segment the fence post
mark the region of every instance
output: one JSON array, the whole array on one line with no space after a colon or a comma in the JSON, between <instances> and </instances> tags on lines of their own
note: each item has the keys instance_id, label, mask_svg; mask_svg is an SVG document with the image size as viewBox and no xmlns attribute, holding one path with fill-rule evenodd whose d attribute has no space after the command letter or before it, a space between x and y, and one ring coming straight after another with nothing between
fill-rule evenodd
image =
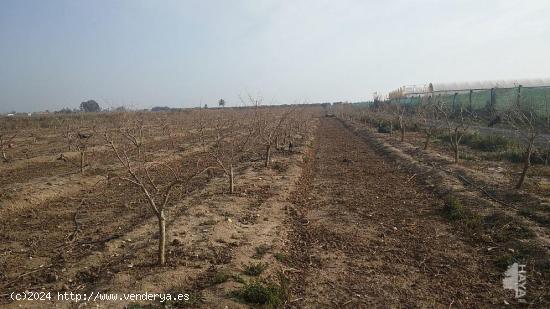
<instances>
[{"instance_id":1,"label":"fence post","mask_svg":"<svg viewBox=\"0 0 550 309\"><path fill-rule=\"evenodd\" d=\"M453 112L456 111L456 100L458 93L459 92L455 92L453 98L453 102L452 106Z\"/></svg>"},{"instance_id":2,"label":"fence post","mask_svg":"<svg viewBox=\"0 0 550 309\"><path fill-rule=\"evenodd\" d=\"M521 97L521 93L522 85L519 85L518 88L517 101L517 105L520 106Z\"/></svg>"},{"instance_id":3,"label":"fence post","mask_svg":"<svg viewBox=\"0 0 550 309\"><path fill-rule=\"evenodd\" d=\"M474 90L470 89L469 94L469 108L471 113L473 111L472 100L472 95L473 91Z\"/></svg>"},{"instance_id":4,"label":"fence post","mask_svg":"<svg viewBox=\"0 0 550 309\"><path fill-rule=\"evenodd\" d=\"M495 88L491 88L490 93L490 104L489 108L491 114L492 113L496 110L496 92Z\"/></svg>"},{"instance_id":5,"label":"fence post","mask_svg":"<svg viewBox=\"0 0 550 309\"><path fill-rule=\"evenodd\" d=\"M547 98L547 94L545 92L544 98L545 104L546 116L547 124L547 128L550 129L550 114L549 103Z\"/></svg>"}]
</instances>

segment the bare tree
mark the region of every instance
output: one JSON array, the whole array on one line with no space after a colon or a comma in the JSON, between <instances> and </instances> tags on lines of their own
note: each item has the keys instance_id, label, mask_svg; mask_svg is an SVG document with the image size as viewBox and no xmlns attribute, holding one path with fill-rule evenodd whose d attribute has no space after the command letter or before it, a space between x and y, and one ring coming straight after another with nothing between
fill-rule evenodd
<instances>
[{"instance_id":1,"label":"bare tree","mask_svg":"<svg viewBox=\"0 0 550 309\"><path fill-rule=\"evenodd\" d=\"M104 134L105 138L115 157L124 169L126 176L117 176L117 178L126 181L139 189L146 199L150 208L156 217L158 222L159 241L158 248L158 265L165 265L166 261L166 209L170 199L170 195L177 186L185 186L198 176L207 171L209 167L203 168L198 161L194 170L184 174L177 161L168 163L160 162L147 162L135 157L131 156L129 151L122 145L117 145L113 138L107 133ZM163 184L159 181L155 181L154 177L151 177L152 170L156 170L158 174L163 170L167 171L170 176L168 177L169 181ZM138 146L132 142L130 147L138 148Z\"/></svg>"},{"instance_id":2,"label":"bare tree","mask_svg":"<svg viewBox=\"0 0 550 309\"><path fill-rule=\"evenodd\" d=\"M393 126L394 118L392 114L393 114L393 108L391 104L386 102L379 102L379 104L375 105L374 109L378 116L378 129L380 133L381 129L391 135L393 135ZM386 128L386 124L390 126Z\"/></svg>"},{"instance_id":3,"label":"bare tree","mask_svg":"<svg viewBox=\"0 0 550 309\"><path fill-rule=\"evenodd\" d=\"M433 137L437 132L440 126L439 120L439 116L435 105L431 104L431 97L425 100L423 99L417 107L417 114L421 123L423 132L425 136L425 139L423 149L428 150L430 142Z\"/></svg>"},{"instance_id":4,"label":"bare tree","mask_svg":"<svg viewBox=\"0 0 550 309\"><path fill-rule=\"evenodd\" d=\"M144 125L142 119L126 119L124 125L117 128L123 137L134 145L137 152L137 158L141 160L145 160L144 146L145 138ZM127 118L129 117L129 114L125 114L124 117Z\"/></svg>"},{"instance_id":5,"label":"bare tree","mask_svg":"<svg viewBox=\"0 0 550 309\"><path fill-rule=\"evenodd\" d=\"M210 157L215 161L218 168L228 177L229 183L229 193L234 193L235 174L234 169L236 164L243 155L250 151L254 144L255 140L255 131L253 125L255 114L243 115L244 112L238 115L230 110L217 113L213 119L206 119L207 113L216 113L213 111L201 111L197 118L196 130L203 146ZM206 121L210 121L213 125L211 129L206 128Z\"/></svg>"},{"instance_id":6,"label":"bare tree","mask_svg":"<svg viewBox=\"0 0 550 309\"><path fill-rule=\"evenodd\" d=\"M262 111L260 115L257 119L256 127L261 141L265 148L264 165L266 167L268 167L271 159L271 153L273 145L278 144L278 139L282 128L289 115L294 111L294 107L285 111L278 115L274 112L270 111L266 109Z\"/></svg>"},{"instance_id":7,"label":"bare tree","mask_svg":"<svg viewBox=\"0 0 550 309\"><path fill-rule=\"evenodd\" d=\"M276 150L280 150L282 145L282 149L288 146L288 151L292 152L294 148L295 144L294 137L299 134L304 130L309 127L310 123L310 119L303 114L305 114L303 109L299 110L300 109L293 108L292 110L283 115L285 119L281 125L280 129L276 133L275 142L276 146ZM282 144L279 142L282 137Z\"/></svg>"},{"instance_id":8,"label":"bare tree","mask_svg":"<svg viewBox=\"0 0 550 309\"><path fill-rule=\"evenodd\" d=\"M531 157L534 151L535 145L535 140L539 134L541 129L539 127L542 122L542 118L536 111L534 102L531 100L523 100L518 96L518 100L505 111L504 117L508 124L516 130L523 139L524 151L523 167L520 178L515 186L518 190L523 186L528 170L531 165Z\"/></svg>"},{"instance_id":9,"label":"bare tree","mask_svg":"<svg viewBox=\"0 0 550 309\"><path fill-rule=\"evenodd\" d=\"M271 157L271 153L273 145L277 145L280 136L283 123L293 109L287 110L281 114L278 113L272 109L262 108L263 100L261 97L255 97L248 93L248 101L253 108L253 115L251 123L252 123L256 131L255 131L261 143L265 147L264 166L268 168ZM240 97L242 103L246 106L248 103Z\"/></svg>"},{"instance_id":10,"label":"bare tree","mask_svg":"<svg viewBox=\"0 0 550 309\"><path fill-rule=\"evenodd\" d=\"M65 118L56 118L56 119L61 131L60 134L63 139L64 140L67 147L67 151L72 151L72 147L76 137L75 131L74 129L69 122L69 120ZM56 124L56 128L57 130L57 126Z\"/></svg>"},{"instance_id":11,"label":"bare tree","mask_svg":"<svg viewBox=\"0 0 550 309\"><path fill-rule=\"evenodd\" d=\"M7 149L13 147L12 142L17 135L17 133L11 134L4 133L0 133L0 150L2 158L4 162L8 162L10 160L9 159L7 155Z\"/></svg>"},{"instance_id":12,"label":"bare tree","mask_svg":"<svg viewBox=\"0 0 550 309\"><path fill-rule=\"evenodd\" d=\"M446 128L448 132L451 148L454 154L454 163L458 165L460 158L460 146L462 139L469 129L477 117L475 113L469 110L462 105L456 106L451 105L442 100L438 100L435 105L435 107L439 115L443 119Z\"/></svg>"},{"instance_id":13,"label":"bare tree","mask_svg":"<svg viewBox=\"0 0 550 309\"><path fill-rule=\"evenodd\" d=\"M173 127L168 123L165 123L162 127L162 132L167 136L168 136L172 150L176 148L175 144L176 138L176 134Z\"/></svg>"},{"instance_id":14,"label":"bare tree","mask_svg":"<svg viewBox=\"0 0 550 309\"><path fill-rule=\"evenodd\" d=\"M86 153L88 146L89 141L93 134L89 133L78 132L77 134L79 141L78 148L80 156L80 173L83 173L86 165Z\"/></svg>"},{"instance_id":15,"label":"bare tree","mask_svg":"<svg viewBox=\"0 0 550 309\"><path fill-rule=\"evenodd\" d=\"M403 104L397 103L395 109L395 110L397 114L399 128L401 135L400 133L400 138L401 142L404 142L406 126L406 114L407 108L405 104Z\"/></svg>"},{"instance_id":16,"label":"bare tree","mask_svg":"<svg viewBox=\"0 0 550 309\"><path fill-rule=\"evenodd\" d=\"M90 145L91 139L95 131L95 126L91 129L82 126L82 122L78 125L72 125L69 123L69 119L65 119L61 120L58 120L58 122L61 126L62 131L61 134L66 143L67 149L70 153L73 149L73 145L74 145L76 141L76 149L79 153L79 157L78 162L72 162L69 158L65 156L63 151L57 159L70 163L76 166L78 166L80 173L83 173L85 168L88 164L87 163L87 151Z\"/></svg>"}]
</instances>

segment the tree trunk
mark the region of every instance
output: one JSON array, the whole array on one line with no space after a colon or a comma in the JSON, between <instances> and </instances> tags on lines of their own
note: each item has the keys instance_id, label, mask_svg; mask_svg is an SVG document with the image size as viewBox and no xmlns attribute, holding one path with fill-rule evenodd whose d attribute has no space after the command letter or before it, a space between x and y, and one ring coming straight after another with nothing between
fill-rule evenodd
<instances>
[{"instance_id":1,"label":"tree trunk","mask_svg":"<svg viewBox=\"0 0 550 309\"><path fill-rule=\"evenodd\" d=\"M279 148L279 136L276 136L275 143L276 141L276 149L278 152Z\"/></svg>"},{"instance_id":2,"label":"tree trunk","mask_svg":"<svg viewBox=\"0 0 550 309\"><path fill-rule=\"evenodd\" d=\"M530 139L529 144L525 156L523 169L519 180L516 186L516 189L520 189L523 185L527 172L530 166L530 159L532 151L534 141Z\"/></svg>"},{"instance_id":3,"label":"tree trunk","mask_svg":"<svg viewBox=\"0 0 550 309\"><path fill-rule=\"evenodd\" d=\"M85 155L84 151L81 151L80 154L80 173L83 173L84 169Z\"/></svg>"},{"instance_id":4,"label":"tree trunk","mask_svg":"<svg viewBox=\"0 0 550 309\"><path fill-rule=\"evenodd\" d=\"M454 163L457 164L459 163L459 157L460 159L459 152L459 144L457 139L455 139L453 147L454 155Z\"/></svg>"},{"instance_id":5,"label":"tree trunk","mask_svg":"<svg viewBox=\"0 0 550 309\"><path fill-rule=\"evenodd\" d=\"M426 150L428 150L429 146L430 138L431 138L431 134L426 134L426 137L423 149Z\"/></svg>"},{"instance_id":6,"label":"tree trunk","mask_svg":"<svg viewBox=\"0 0 550 309\"><path fill-rule=\"evenodd\" d=\"M400 140L402 142L404 142L405 130L403 118L401 115L399 118L399 127L401 135Z\"/></svg>"},{"instance_id":7,"label":"tree trunk","mask_svg":"<svg viewBox=\"0 0 550 309\"><path fill-rule=\"evenodd\" d=\"M157 215L159 227L159 238L158 259L158 264L161 266L165 265L165 254L166 232L166 220L164 214L164 210L160 210L159 214Z\"/></svg>"},{"instance_id":8,"label":"tree trunk","mask_svg":"<svg viewBox=\"0 0 550 309\"><path fill-rule=\"evenodd\" d=\"M458 164L460 159L459 139L459 134L457 130L455 129L454 131L449 133L450 142L451 144L454 155L454 164Z\"/></svg>"},{"instance_id":9,"label":"tree trunk","mask_svg":"<svg viewBox=\"0 0 550 309\"><path fill-rule=\"evenodd\" d=\"M230 168L230 176L229 174L230 182L230 194L233 194L234 192L234 175L233 166L231 163Z\"/></svg>"},{"instance_id":10,"label":"tree trunk","mask_svg":"<svg viewBox=\"0 0 550 309\"><path fill-rule=\"evenodd\" d=\"M8 160L8 159L5 151L3 149L2 152L2 158L6 163Z\"/></svg>"},{"instance_id":11,"label":"tree trunk","mask_svg":"<svg viewBox=\"0 0 550 309\"><path fill-rule=\"evenodd\" d=\"M266 147L266 152L265 163L265 167L268 167L269 166L271 150L271 144L268 144Z\"/></svg>"}]
</instances>

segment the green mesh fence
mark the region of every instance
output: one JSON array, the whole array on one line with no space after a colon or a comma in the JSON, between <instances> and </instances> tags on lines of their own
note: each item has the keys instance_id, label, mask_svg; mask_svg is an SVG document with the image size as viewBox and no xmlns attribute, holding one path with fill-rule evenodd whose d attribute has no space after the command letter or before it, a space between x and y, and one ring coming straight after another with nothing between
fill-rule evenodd
<instances>
[{"instance_id":1,"label":"green mesh fence","mask_svg":"<svg viewBox=\"0 0 550 309\"><path fill-rule=\"evenodd\" d=\"M443 100L456 106L470 107L475 110L491 110L501 111L505 110L512 104L517 102L519 93L521 102L532 104L537 113L542 116L550 115L550 87L522 87L520 88L500 88L477 90L462 90L458 92L433 92L433 98ZM422 99L426 100L426 96L414 95L409 97L398 99L392 99L391 103L412 104L416 104L420 103Z\"/></svg>"}]
</instances>

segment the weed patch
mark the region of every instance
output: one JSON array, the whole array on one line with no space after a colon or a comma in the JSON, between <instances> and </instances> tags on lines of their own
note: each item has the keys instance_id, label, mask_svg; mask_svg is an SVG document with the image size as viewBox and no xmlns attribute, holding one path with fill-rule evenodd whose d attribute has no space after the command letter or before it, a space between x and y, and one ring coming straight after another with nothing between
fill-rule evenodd
<instances>
[{"instance_id":1,"label":"weed patch","mask_svg":"<svg viewBox=\"0 0 550 309\"><path fill-rule=\"evenodd\" d=\"M466 214L463 206L459 199L452 195L451 195L447 197L444 207L444 214L446 218L452 221L455 221L460 220L465 218Z\"/></svg>"},{"instance_id":2,"label":"weed patch","mask_svg":"<svg viewBox=\"0 0 550 309\"><path fill-rule=\"evenodd\" d=\"M238 290L231 292L230 296L242 302L253 304L263 305L267 308L281 308L288 295L288 280L281 274L279 274L279 284L272 282L263 283L259 281L253 281L246 284Z\"/></svg>"},{"instance_id":3,"label":"weed patch","mask_svg":"<svg viewBox=\"0 0 550 309\"><path fill-rule=\"evenodd\" d=\"M230 274L224 271L220 271L216 273L211 277L211 284L215 285L216 284L220 284L226 282L231 276Z\"/></svg>"},{"instance_id":4,"label":"weed patch","mask_svg":"<svg viewBox=\"0 0 550 309\"><path fill-rule=\"evenodd\" d=\"M258 276L269 266L267 265L269 264L260 262L258 263L249 263L248 265L244 265L244 269L243 270L246 275L253 276Z\"/></svg>"},{"instance_id":5,"label":"weed patch","mask_svg":"<svg viewBox=\"0 0 550 309\"><path fill-rule=\"evenodd\" d=\"M480 233L483 228L482 220L478 215L469 210L465 208L461 201L454 195L449 195L446 199L445 204L443 210L443 216L450 220L450 221L454 221L460 224L468 235L473 236Z\"/></svg>"},{"instance_id":6,"label":"weed patch","mask_svg":"<svg viewBox=\"0 0 550 309\"><path fill-rule=\"evenodd\" d=\"M529 228L525 226L515 218L500 212L496 212L487 216L483 220L483 224L493 239L500 242L504 242L509 240L518 238L521 239L525 239L534 237L535 235Z\"/></svg>"},{"instance_id":7,"label":"weed patch","mask_svg":"<svg viewBox=\"0 0 550 309\"><path fill-rule=\"evenodd\" d=\"M281 252L278 252L274 254L274 258L278 261L282 263L284 263L288 261L288 256L285 254Z\"/></svg>"},{"instance_id":8,"label":"weed patch","mask_svg":"<svg viewBox=\"0 0 550 309\"><path fill-rule=\"evenodd\" d=\"M253 258L257 259L261 259L272 247L268 245L264 244L260 245L255 248L255 253L253 256Z\"/></svg>"}]
</instances>

